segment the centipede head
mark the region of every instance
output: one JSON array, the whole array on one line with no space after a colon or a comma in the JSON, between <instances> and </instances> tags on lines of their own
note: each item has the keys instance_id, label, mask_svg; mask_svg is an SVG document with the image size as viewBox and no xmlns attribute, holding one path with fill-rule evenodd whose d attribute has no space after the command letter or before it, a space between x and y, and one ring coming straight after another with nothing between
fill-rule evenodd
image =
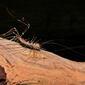
<instances>
[{"instance_id":1,"label":"centipede head","mask_svg":"<svg viewBox=\"0 0 85 85\"><path fill-rule=\"evenodd\" d=\"M41 49L41 47L39 43L31 43L32 45L31 44L32 48L32 49L39 50Z\"/></svg>"}]
</instances>

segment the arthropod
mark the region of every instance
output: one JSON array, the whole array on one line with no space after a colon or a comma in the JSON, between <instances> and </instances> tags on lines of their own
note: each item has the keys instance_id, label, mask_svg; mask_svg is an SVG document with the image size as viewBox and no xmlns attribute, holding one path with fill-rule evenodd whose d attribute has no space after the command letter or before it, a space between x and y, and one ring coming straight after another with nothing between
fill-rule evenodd
<instances>
[{"instance_id":1,"label":"arthropod","mask_svg":"<svg viewBox=\"0 0 85 85\"><path fill-rule=\"evenodd\" d=\"M11 13L7 7L7 11L10 16L15 19L16 19L16 21L20 22L21 24L26 25L24 26L28 28L23 32L22 32L21 36L18 31L15 27L10 30L6 33L7 35L14 34L13 38L11 39L15 41L16 41L16 40L20 42L20 44L21 44L25 47L27 47L34 50L38 50L43 49L43 47L42 49L43 45L47 44L45 45L50 44L55 44L48 41L44 42L40 44L36 42L34 42L36 41L32 39L31 41L29 40L27 41L23 38L22 37L27 30L29 29L30 25L31 24L26 24L24 20L24 16L22 19L23 20L17 19L17 17L14 16L11 10ZM74 53L79 54L77 55L81 55L84 56L82 54L74 50L75 49L73 46L73 48L63 45L59 43L55 43L57 47L58 46L59 46L63 48L63 49L58 50L56 51L68 50L73 52ZM8 36L11 37L13 36ZM78 47L77 46L77 48L78 48Z\"/></svg>"},{"instance_id":2,"label":"arthropod","mask_svg":"<svg viewBox=\"0 0 85 85\"><path fill-rule=\"evenodd\" d=\"M16 19L16 17L12 14L12 12L9 11L8 7L6 10L7 10L8 14L17 20L17 21L24 25L26 27L23 33L23 31L21 35L19 34L18 30L16 29L16 27L14 27L11 29L9 31L1 35L1 37L6 37L7 38L6 36L9 36L11 38L11 40L18 41L18 42L25 47L27 47L31 49L34 49L34 50L40 50L41 47L39 43L35 42L35 39L33 38L31 41L30 40L29 41L27 41L24 38L21 37L24 35L25 32L27 32L27 30L29 29L30 26L29 22L27 25L24 21L24 17L22 18L22 20L19 19ZM15 34L13 36L11 36L11 34ZM12 37L12 38L11 37Z\"/></svg>"},{"instance_id":3,"label":"arthropod","mask_svg":"<svg viewBox=\"0 0 85 85\"><path fill-rule=\"evenodd\" d=\"M20 35L18 31L14 26L13 28L8 31L7 33L3 34L3 36L7 35L14 34L13 38L10 40L13 40L19 42L22 46L35 50L40 50L41 48L40 44L36 42L34 42L36 41L32 39L31 41L26 41L23 37L22 39L22 35L25 35L23 34L27 31L26 30ZM10 37L11 37L11 36L10 35Z\"/></svg>"},{"instance_id":4,"label":"arthropod","mask_svg":"<svg viewBox=\"0 0 85 85\"><path fill-rule=\"evenodd\" d=\"M13 32L16 35L15 37L16 37L16 39L18 39L18 40L21 44L31 49L34 49L34 50L40 50L41 47L40 47L40 44L36 42L34 40L31 40L31 41L27 41L19 35L19 33L15 27L13 28L15 30L15 32ZM16 32L16 33L15 33Z\"/></svg>"}]
</instances>

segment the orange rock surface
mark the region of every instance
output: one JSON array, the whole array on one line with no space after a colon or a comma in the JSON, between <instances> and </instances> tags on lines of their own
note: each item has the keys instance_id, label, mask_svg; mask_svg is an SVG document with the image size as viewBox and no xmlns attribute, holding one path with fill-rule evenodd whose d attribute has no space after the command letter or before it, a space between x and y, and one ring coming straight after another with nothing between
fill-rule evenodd
<instances>
[{"instance_id":1,"label":"orange rock surface","mask_svg":"<svg viewBox=\"0 0 85 85\"><path fill-rule=\"evenodd\" d=\"M7 85L85 85L85 63L83 63L71 61L67 59L61 57L50 52L42 50L39 51L26 48L23 47L18 43L8 40L0 38L0 66L4 67L7 77Z\"/></svg>"}]
</instances>

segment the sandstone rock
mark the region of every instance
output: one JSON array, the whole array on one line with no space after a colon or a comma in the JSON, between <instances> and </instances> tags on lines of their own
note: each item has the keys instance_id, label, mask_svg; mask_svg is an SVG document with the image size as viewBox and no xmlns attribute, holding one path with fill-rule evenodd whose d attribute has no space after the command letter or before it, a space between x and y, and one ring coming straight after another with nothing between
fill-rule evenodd
<instances>
[{"instance_id":1,"label":"sandstone rock","mask_svg":"<svg viewBox=\"0 0 85 85\"><path fill-rule=\"evenodd\" d=\"M18 43L8 40L0 38L0 65L4 67L7 75L8 84L11 85L85 85L85 65L84 61L83 63L71 61L67 59L61 57L50 52L42 50L39 51L26 48L23 47Z\"/></svg>"}]
</instances>

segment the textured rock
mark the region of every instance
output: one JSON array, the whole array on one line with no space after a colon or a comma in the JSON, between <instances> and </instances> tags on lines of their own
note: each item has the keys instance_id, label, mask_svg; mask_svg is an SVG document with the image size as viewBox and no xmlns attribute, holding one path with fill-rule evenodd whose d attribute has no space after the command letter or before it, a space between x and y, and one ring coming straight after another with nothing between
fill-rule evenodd
<instances>
[{"instance_id":1,"label":"textured rock","mask_svg":"<svg viewBox=\"0 0 85 85\"><path fill-rule=\"evenodd\" d=\"M0 68L0 85L5 85L6 81L6 74L4 69L1 65Z\"/></svg>"},{"instance_id":2,"label":"textured rock","mask_svg":"<svg viewBox=\"0 0 85 85\"><path fill-rule=\"evenodd\" d=\"M7 75L8 85L23 85L21 84L26 85L85 85L85 63L80 63L71 61L54 54L50 52L42 50L38 51L37 50L33 50L26 48L25 48L21 46L17 43L12 41L0 38L0 65L4 67Z\"/></svg>"}]
</instances>

